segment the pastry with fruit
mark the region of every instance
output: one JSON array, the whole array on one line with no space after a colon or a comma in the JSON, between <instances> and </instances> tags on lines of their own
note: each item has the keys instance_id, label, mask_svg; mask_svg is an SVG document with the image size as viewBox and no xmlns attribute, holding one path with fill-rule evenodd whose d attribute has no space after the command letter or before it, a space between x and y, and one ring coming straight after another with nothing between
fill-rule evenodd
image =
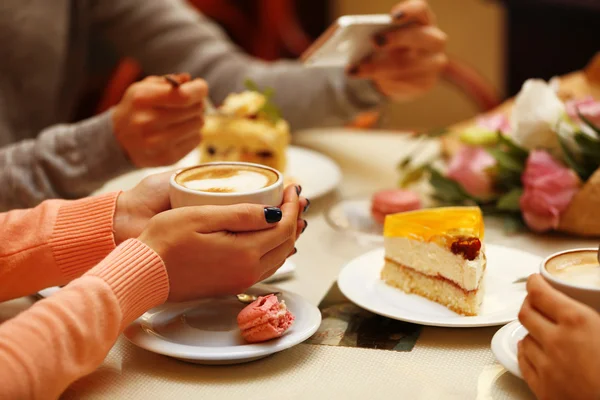
<instances>
[{"instance_id":1,"label":"pastry with fruit","mask_svg":"<svg viewBox=\"0 0 600 400\"><path fill-rule=\"evenodd\" d=\"M207 115L202 132L203 138L200 148L201 162L232 161L249 162L268 166L277 169L284 174L286 167L286 152L291 138L289 125L280 115L278 110L271 102L272 92L268 91L261 93L253 83L248 82L249 91L229 95L215 114Z\"/></svg>"},{"instance_id":2,"label":"pastry with fruit","mask_svg":"<svg viewBox=\"0 0 600 400\"><path fill-rule=\"evenodd\" d=\"M483 246L484 226L481 210L476 207L445 207L400 213L387 216L384 224L385 264L380 276L386 283L407 293L414 293L441 304L459 314L470 316L478 315L483 296L483 283L486 266L486 259Z\"/></svg>"}]
</instances>

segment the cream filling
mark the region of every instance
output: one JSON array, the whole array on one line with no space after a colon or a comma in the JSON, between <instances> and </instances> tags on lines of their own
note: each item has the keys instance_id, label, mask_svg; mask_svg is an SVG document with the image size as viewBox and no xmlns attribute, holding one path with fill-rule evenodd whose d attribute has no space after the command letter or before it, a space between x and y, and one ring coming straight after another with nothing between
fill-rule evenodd
<instances>
[{"instance_id":1,"label":"cream filling","mask_svg":"<svg viewBox=\"0 0 600 400\"><path fill-rule=\"evenodd\" d=\"M282 300L279 305L279 309L276 315L276 316L278 319L284 317L287 313L287 308L284 301Z\"/></svg>"},{"instance_id":2,"label":"cream filling","mask_svg":"<svg viewBox=\"0 0 600 400\"><path fill-rule=\"evenodd\" d=\"M485 268L485 260L483 250L479 253L478 257L473 260L466 260L463 256L453 254L449 249L442 247L435 243L415 241L402 237L385 237L385 254L386 258L397 263L411 268L426 275L434 276L439 275L454 282L463 288L468 291L477 289L483 275Z\"/></svg>"}]
</instances>

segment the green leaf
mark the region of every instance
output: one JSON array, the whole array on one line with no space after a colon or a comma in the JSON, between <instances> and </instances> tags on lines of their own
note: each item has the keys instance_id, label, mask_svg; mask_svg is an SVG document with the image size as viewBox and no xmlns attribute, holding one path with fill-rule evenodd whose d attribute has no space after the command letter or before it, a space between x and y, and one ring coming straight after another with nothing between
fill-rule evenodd
<instances>
[{"instance_id":1,"label":"green leaf","mask_svg":"<svg viewBox=\"0 0 600 400\"><path fill-rule=\"evenodd\" d=\"M433 168L429 167L425 167L430 173L430 183L435 190L435 197L440 200L454 204L461 204L468 200L476 200L464 190L460 184L442 175L440 172Z\"/></svg>"},{"instance_id":2,"label":"green leaf","mask_svg":"<svg viewBox=\"0 0 600 400\"><path fill-rule=\"evenodd\" d=\"M600 159L600 141L594 139L582 132L575 132L574 138L579 147L583 153L588 155L592 157Z\"/></svg>"},{"instance_id":3,"label":"green leaf","mask_svg":"<svg viewBox=\"0 0 600 400\"><path fill-rule=\"evenodd\" d=\"M529 151L523 148L518 145L509 137L505 135L498 131L498 143L505 146L507 149L508 154L517 159L518 159L524 163L529 155Z\"/></svg>"},{"instance_id":4,"label":"green leaf","mask_svg":"<svg viewBox=\"0 0 600 400\"><path fill-rule=\"evenodd\" d=\"M271 100L274 94L274 89L269 87L262 92L256 83L250 79L245 79L245 87L250 91L261 93L265 98L265 103L262 108L257 113L262 117L268 120L275 125L282 117L280 116L282 115L280 110Z\"/></svg>"},{"instance_id":5,"label":"green leaf","mask_svg":"<svg viewBox=\"0 0 600 400\"><path fill-rule=\"evenodd\" d=\"M494 145L498 143L498 136L496 132L483 128L475 127L467 129L461 133L460 138L461 142L469 145L476 146L490 146Z\"/></svg>"},{"instance_id":6,"label":"green leaf","mask_svg":"<svg viewBox=\"0 0 600 400\"><path fill-rule=\"evenodd\" d=\"M409 156L407 156L402 160L399 163L397 168L400 170L402 170L409 166L412 160L412 158L409 154Z\"/></svg>"},{"instance_id":7,"label":"green leaf","mask_svg":"<svg viewBox=\"0 0 600 400\"><path fill-rule=\"evenodd\" d=\"M588 181L587 180L591 174L586 171L579 163L576 157L568 147L563 138L557 133L557 137L564 156L564 159L568 166L576 172L580 177L584 181Z\"/></svg>"},{"instance_id":8,"label":"green leaf","mask_svg":"<svg viewBox=\"0 0 600 400\"><path fill-rule=\"evenodd\" d=\"M520 211L520 199L523 193L523 188L515 188L498 199L496 206L498 210L507 211Z\"/></svg>"},{"instance_id":9,"label":"green leaf","mask_svg":"<svg viewBox=\"0 0 600 400\"><path fill-rule=\"evenodd\" d=\"M524 171L524 161L512 155L497 148L490 148L486 149L491 156L495 158L499 167L520 174Z\"/></svg>"},{"instance_id":10,"label":"green leaf","mask_svg":"<svg viewBox=\"0 0 600 400\"><path fill-rule=\"evenodd\" d=\"M594 124L586 117L583 115L578 111L577 111L579 118L589 127L594 131L599 138L600 138L600 127L598 127Z\"/></svg>"},{"instance_id":11,"label":"green leaf","mask_svg":"<svg viewBox=\"0 0 600 400\"><path fill-rule=\"evenodd\" d=\"M245 80L244 84L248 91L262 92L260 90L254 81L248 78L248 79Z\"/></svg>"},{"instance_id":12,"label":"green leaf","mask_svg":"<svg viewBox=\"0 0 600 400\"><path fill-rule=\"evenodd\" d=\"M426 167L420 167L408 171L402 176L399 182L399 187L404 188L420 180L423 176L426 171Z\"/></svg>"}]
</instances>

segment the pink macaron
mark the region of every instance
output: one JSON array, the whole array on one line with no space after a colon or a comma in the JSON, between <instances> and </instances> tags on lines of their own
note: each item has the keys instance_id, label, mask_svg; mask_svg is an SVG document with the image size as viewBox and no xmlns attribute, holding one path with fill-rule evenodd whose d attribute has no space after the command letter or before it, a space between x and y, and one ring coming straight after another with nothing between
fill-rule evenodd
<instances>
[{"instance_id":1,"label":"pink macaron","mask_svg":"<svg viewBox=\"0 0 600 400\"><path fill-rule=\"evenodd\" d=\"M417 210L422 208L421 200L418 194L408 190L393 189L389 190L385 190L375 193L372 199L372 205L371 212L374 219L379 223L383 224L387 215L397 213Z\"/></svg>"},{"instance_id":2,"label":"pink macaron","mask_svg":"<svg viewBox=\"0 0 600 400\"><path fill-rule=\"evenodd\" d=\"M280 303L275 295L271 294L264 297L260 297L255 301L247 306L238 314L237 321L240 330L244 339L250 343L255 343L269 340L280 337L290 328L295 318L294 316L287 308L283 300Z\"/></svg>"}]
</instances>

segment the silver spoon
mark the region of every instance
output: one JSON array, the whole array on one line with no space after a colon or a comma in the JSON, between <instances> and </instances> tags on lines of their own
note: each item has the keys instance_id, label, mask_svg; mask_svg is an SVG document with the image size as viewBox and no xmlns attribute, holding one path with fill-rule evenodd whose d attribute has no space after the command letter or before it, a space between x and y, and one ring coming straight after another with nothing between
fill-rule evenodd
<instances>
[{"instance_id":1,"label":"silver spoon","mask_svg":"<svg viewBox=\"0 0 600 400\"><path fill-rule=\"evenodd\" d=\"M237 294L236 296L238 300L239 301L244 304L249 304L257 300L259 296L262 296L262 297L267 296L272 294L276 296L278 296L282 294L279 292L271 292L273 293L268 293L262 294L258 296L254 295L246 294L247 293Z\"/></svg>"}]
</instances>

